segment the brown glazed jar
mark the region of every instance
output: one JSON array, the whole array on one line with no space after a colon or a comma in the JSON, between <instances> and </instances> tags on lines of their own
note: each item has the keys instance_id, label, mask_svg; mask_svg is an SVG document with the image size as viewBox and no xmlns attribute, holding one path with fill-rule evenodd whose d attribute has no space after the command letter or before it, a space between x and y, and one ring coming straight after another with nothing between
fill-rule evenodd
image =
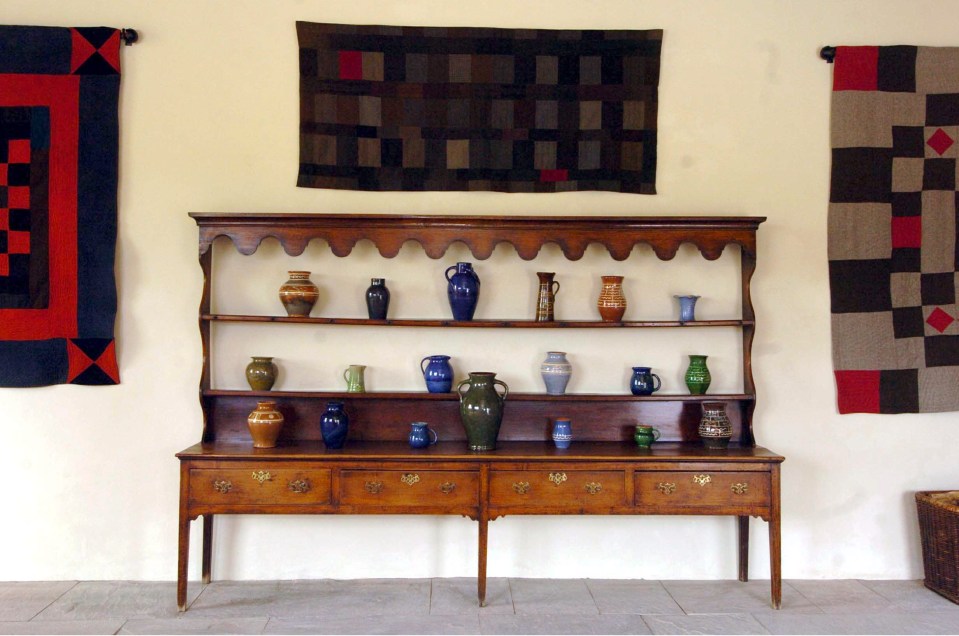
<instances>
[{"instance_id":1,"label":"brown glazed jar","mask_svg":"<svg viewBox=\"0 0 959 636\"><path fill-rule=\"evenodd\" d=\"M308 317L320 294L317 287L309 278L310 271L288 271L289 279L279 288L279 298L289 316Z\"/></svg>"},{"instance_id":2,"label":"brown glazed jar","mask_svg":"<svg viewBox=\"0 0 959 636\"><path fill-rule=\"evenodd\" d=\"M617 322L621 321L625 313L627 306L627 302L622 287L623 276L602 276L602 288L597 303L598 309L603 321L608 322Z\"/></svg>"},{"instance_id":3,"label":"brown glazed jar","mask_svg":"<svg viewBox=\"0 0 959 636\"><path fill-rule=\"evenodd\" d=\"M276 442L284 422L284 416L276 408L276 401L262 401L257 403L255 410L248 415L248 425L253 441L254 448L272 448L276 446Z\"/></svg>"}]
</instances>

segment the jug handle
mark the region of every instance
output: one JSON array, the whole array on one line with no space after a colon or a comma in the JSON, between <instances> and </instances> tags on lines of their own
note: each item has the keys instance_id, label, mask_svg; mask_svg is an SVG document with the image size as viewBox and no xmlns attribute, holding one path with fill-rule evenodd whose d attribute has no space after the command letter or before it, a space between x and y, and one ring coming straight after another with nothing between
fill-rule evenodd
<instances>
[{"instance_id":1,"label":"jug handle","mask_svg":"<svg viewBox=\"0 0 959 636\"><path fill-rule=\"evenodd\" d=\"M660 377L656 374L651 374L652 378L656 379L655 380L654 389L653 387L653 392L658 391L661 387L661 381Z\"/></svg>"},{"instance_id":2,"label":"jug handle","mask_svg":"<svg viewBox=\"0 0 959 636\"><path fill-rule=\"evenodd\" d=\"M508 395L509 391L508 385L504 382L495 378L493 381L495 391L495 385L499 385L503 387L504 393L499 397L504 401Z\"/></svg>"},{"instance_id":3,"label":"jug handle","mask_svg":"<svg viewBox=\"0 0 959 636\"><path fill-rule=\"evenodd\" d=\"M447 280L451 282L450 270L456 270L456 266L452 265L445 270L445 276Z\"/></svg>"},{"instance_id":4,"label":"jug handle","mask_svg":"<svg viewBox=\"0 0 959 636\"><path fill-rule=\"evenodd\" d=\"M464 384L468 384L470 380L468 377L467 379L461 380L456 386L456 392L459 394L461 401L464 394L463 393L460 389Z\"/></svg>"},{"instance_id":5,"label":"jug handle","mask_svg":"<svg viewBox=\"0 0 959 636\"><path fill-rule=\"evenodd\" d=\"M435 445L438 441L438 435L435 430L431 429L427 429L429 435L432 435L432 441L430 441L430 445Z\"/></svg>"},{"instance_id":6,"label":"jug handle","mask_svg":"<svg viewBox=\"0 0 959 636\"><path fill-rule=\"evenodd\" d=\"M552 286L554 286L554 288L552 292L554 296L557 294L560 289L560 283L557 281L553 281Z\"/></svg>"},{"instance_id":7,"label":"jug handle","mask_svg":"<svg viewBox=\"0 0 959 636\"><path fill-rule=\"evenodd\" d=\"M349 370L348 368L343 370L343 377L345 381L349 382L349 378L347 377Z\"/></svg>"},{"instance_id":8,"label":"jug handle","mask_svg":"<svg viewBox=\"0 0 959 636\"><path fill-rule=\"evenodd\" d=\"M424 367L424 363L429 359L429 356L422 358L420 368L421 366L421 371L425 378L426 372L426 371Z\"/></svg>"},{"instance_id":9,"label":"jug handle","mask_svg":"<svg viewBox=\"0 0 959 636\"><path fill-rule=\"evenodd\" d=\"M658 440L659 439L661 434L659 430L655 428L652 429L653 437L654 441Z\"/></svg>"}]
</instances>

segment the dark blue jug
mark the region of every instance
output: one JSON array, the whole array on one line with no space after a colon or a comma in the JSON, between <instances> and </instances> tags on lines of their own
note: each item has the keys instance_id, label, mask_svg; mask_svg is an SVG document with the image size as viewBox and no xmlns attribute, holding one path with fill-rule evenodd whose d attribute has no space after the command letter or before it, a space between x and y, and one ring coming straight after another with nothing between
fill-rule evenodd
<instances>
[{"instance_id":1,"label":"dark blue jug","mask_svg":"<svg viewBox=\"0 0 959 636\"><path fill-rule=\"evenodd\" d=\"M343 447L347 437L349 425L349 418L343 409L343 402L335 401L331 401L327 403L327 408L320 418L320 425L322 437L328 449L339 449Z\"/></svg>"},{"instance_id":2,"label":"dark blue jug","mask_svg":"<svg viewBox=\"0 0 959 636\"><path fill-rule=\"evenodd\" d=\"M428 392L433 393L441 393L450 392L452 388L453 376L453 371L449 361L451 356L443 355L433 355L425 357L421 361L421 370L423 374Z\"/></svg>"},{"instance_id":3,"label":"dark blue jug","mask_svg":"<svg viewBox=\"0 0 959 636\"><path fill-rule=\"evenodd\" d=\"M480 281L470 262L459 262L454 266L450 266L445 273L448 283L448 296L454 320L461 321L467 321L472 320L477 304L480 291ZM451 275L451 271L456 272Z\"/></svg>"}]
</instances>

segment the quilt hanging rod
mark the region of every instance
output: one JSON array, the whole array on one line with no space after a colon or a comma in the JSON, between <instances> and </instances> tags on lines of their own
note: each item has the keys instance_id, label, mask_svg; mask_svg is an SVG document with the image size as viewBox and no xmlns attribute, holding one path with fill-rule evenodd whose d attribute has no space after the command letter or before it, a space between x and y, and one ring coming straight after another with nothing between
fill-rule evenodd
<instances>
[{"instance_id":1,"label":"quilt hanging rod","mask_svg":"<svg viewBox=\"0 0 959 636\"><path fill-rule=\"evenodd\" d=\"M129 46L137 42L139 38L139 34L135 29L129 28L121 29L120 37L126 46Z\"/></svg>"},{"instance_id":2,"label":"quilt hanging rod","mask_svg":"<svg viewBox=\"0 0 959 636\"><path fill-rule=\"evenodd\" d=\"M819 55L823 59L828 63L833 63L836 52L836 47L832 46L824 46L820 51Z\"/></svg>"}]
</instances>

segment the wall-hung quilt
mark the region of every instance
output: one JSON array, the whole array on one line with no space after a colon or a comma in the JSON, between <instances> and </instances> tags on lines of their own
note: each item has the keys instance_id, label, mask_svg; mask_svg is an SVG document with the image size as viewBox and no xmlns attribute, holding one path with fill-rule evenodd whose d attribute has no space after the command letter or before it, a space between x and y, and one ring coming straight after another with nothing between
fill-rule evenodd
<instances>
[{"instance_id":1,"label":"wall-hung quilt","mask_svg":"<svg viewBox=\"0 0 959 636\"><path fill-rule=\"evenodd\" d=\"M119 380L114 344L114 321L116 310L114 268L117 216L117 187L119 59L120 30L108 28L71 28L0 26L0 386L21 387L69 383L95 385L116 384Z\"/></svg>"},{"instance_id":2,"label":"wall-hung quilt","mask_svg":"<svg viewBox=\"0 0 959 636\"><path fill-rule=\"evenodd\" d=\"M299 186L359 190L554 192L596 190L655 194L658 89L662 30L569 30L363 26L298 22L301 109Z\"/></svg>"},{"instance_id":3,"label":"wall-hung quilt","mask_svg":"<svg viewBox=\"0 0 959 636\"><path fill-rule=\"evenodd\" d=\"M959 255L957 248L957 158L959 154L959 48L900 46L836 47L831 129L832 163L828 229L834 367L840 412L890 413L959 411L959 308L957 302Z\"/></svg>"}]
</instances>

